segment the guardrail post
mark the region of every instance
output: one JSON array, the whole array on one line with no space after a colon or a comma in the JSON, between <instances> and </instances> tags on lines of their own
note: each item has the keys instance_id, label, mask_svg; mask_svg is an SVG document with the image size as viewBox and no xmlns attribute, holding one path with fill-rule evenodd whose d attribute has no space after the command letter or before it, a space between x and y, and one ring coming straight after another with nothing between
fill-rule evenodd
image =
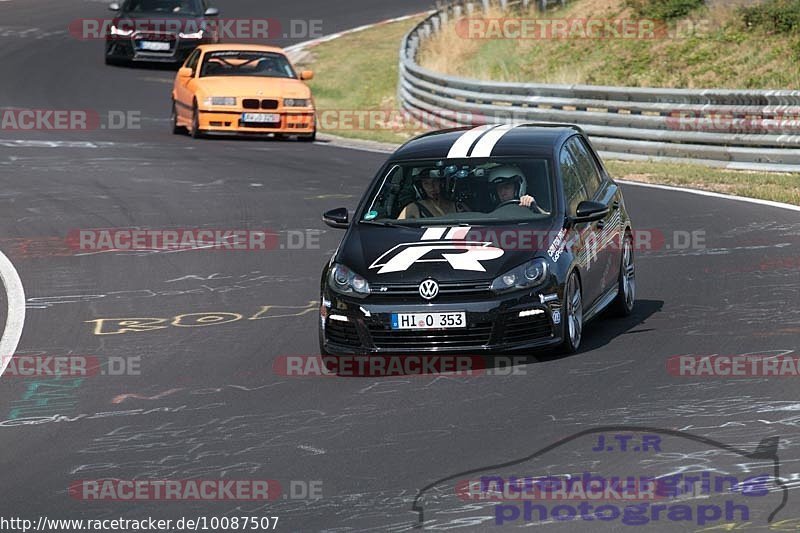
<instances>
[{"instance_id":1,"label":"guardrail post","mask_svg":"<svg viewBox=\"0 0 800 533\"><path fill-rule=\"evenodd\" d=\"M489 11L490 7L490 0L482 0L483 11L485 12L485 13Z\"/></svg>"},{"instance_id":2,"label":"guardrail post","mask_svg":"<svg viewBox=\"0 0 800 533\"><path fill-rule=\"evenodd\" d=\"M503 11L507 11L508 5L508 0L500 0L500 4L501 8Z\"/></svg>"}]
</instances>

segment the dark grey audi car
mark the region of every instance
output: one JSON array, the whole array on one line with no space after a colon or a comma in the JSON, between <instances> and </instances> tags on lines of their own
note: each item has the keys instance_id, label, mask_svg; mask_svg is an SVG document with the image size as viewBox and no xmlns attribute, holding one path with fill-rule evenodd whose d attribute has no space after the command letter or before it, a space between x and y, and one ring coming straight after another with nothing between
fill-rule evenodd
<instances>
[{"instance_id":1,"label":"dark grey audi car","mask_svg":"<svg viewBox=\"0 0 800 533\"><path fill-rule=\"evenodd\" d=\"M138 62L168 63L177 66L183 63L190 52L199 45L219 42L218 33L213 21L219 14L219 9L209 6L205 0L124 0L121 4L117 2L110 4L109 9L115 13L106 31L105 64L120 64Z\"/></svg>"},{"instance_id":2,"label":"dark grey audi car","mask_svg":"<svg viewBox=\"0 0 800 533\"><path fill-rule=\"evenodd\" d=\"M451 129L425 134L402 145L379 170L351 218L345 207L326 212L322 219L331 227L347 229L343 239L322 273L319 336L322 355L403 354L432 352L491 353L558 345L567 353L579 348L584 323L611 305L621 315L632 313L636 293L632 227L621 193L580 128L568 125L524 124Z\"/></svg>"}]
</instances>

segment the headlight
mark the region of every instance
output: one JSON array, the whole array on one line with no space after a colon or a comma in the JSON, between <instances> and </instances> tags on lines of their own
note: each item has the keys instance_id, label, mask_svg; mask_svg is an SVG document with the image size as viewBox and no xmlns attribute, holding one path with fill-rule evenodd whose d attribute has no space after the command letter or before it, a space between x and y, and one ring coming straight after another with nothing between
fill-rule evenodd
<instances>
[{"instance_id":1,"label":"headlight","mask_svg":"<svg viewBox=\"0 0 800 533\"><path fill-rule=\"evenodd\" d=\"M288 98L283 100L284 106L287 107L307 107L309 104L309 99L296 99Z\"/></svg>"},{"instance_id":2,"label":"headlight","mask_svg":"<svg viewBox=\"0 0 800 533\"><path fill-rule=\"evenodd\" d=\"M111 36L129 37L133 34L133 30L128 29L119 28L111 24L110 31Z\"/></svg>"},{"instance_id":3,"label":"headlight","mask_svg":"<svg viewBox=\"0 0 800 533\"><path fill-rule=\"evenodd\" d=\"M548 271L548 267L547 263L544 259L538 258L523 264L496 278L491 285L491 291L499 292L516 289L525 289L534 287L542 283L546 278Z\"/></svg>"},{"instance_id":4,"label":"headlight","mask_svg":"<svg viewBox=\"0 0 800 533\"><path fill-rule=\"evenodd\" d=\"M202 39L204 35L204 31L203 30L199 30L199 31L191 33L179 33L179 37L183 39Z\"/></svg>"},{"instance_id":5,"label":"headlight","mask_svg":"<svg viewBox=\"0 0 800 533\"><path fill-rule=\"evenodd\" d=\"M208 97L204 99L204 104L207 106L236 106L236 97L214 97Z\"/></svg>"},{"instance_id":6,"label":"headlight","mask_svg":"<svg viewBox=\"0 0 800 533\"><path fill-rule=\"evenodd\" d=\"M349 294L359 297L364 297L370 293L369 285L365 279L343 265L338 264L334 264L329 274L328 283L331 289L342 294Z\"/></svg>"}]
</instances>

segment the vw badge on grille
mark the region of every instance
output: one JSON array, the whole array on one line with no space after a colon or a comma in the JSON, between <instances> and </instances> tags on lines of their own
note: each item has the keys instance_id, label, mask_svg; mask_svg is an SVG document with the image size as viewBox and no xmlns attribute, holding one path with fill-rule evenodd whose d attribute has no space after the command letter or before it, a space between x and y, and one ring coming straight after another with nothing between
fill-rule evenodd
<instances>
[{"instance_id":1,"label":"vw badge on grille","mask_svg":"<svg viewBox=\"0 0 800 533\"><path fill-rule=\"evenodd\" d=\"M419 289L419 293L424 299L431 300L437 296L439 291L439 287L437 282L432 279L426 279L420 284Z\"/></svg>"}]
</instances>

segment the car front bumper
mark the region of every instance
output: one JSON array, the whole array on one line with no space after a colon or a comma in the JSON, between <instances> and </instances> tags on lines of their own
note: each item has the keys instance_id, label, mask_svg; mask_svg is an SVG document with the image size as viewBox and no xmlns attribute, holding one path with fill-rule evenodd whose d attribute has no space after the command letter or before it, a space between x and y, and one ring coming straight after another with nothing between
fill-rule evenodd
<instances>
[{"instance_id":1,"label":"car front bumper","mask_svg":"<svg viewBox=\"0 0 800 533\"><path fill-rule=\"evenodd\" d=\"M315 115L313 109L289 110L282 108L268 113L280 115L280 122L259 124L243 123L242 119L243 113L254 111L246 110L236 111L198 110L199 127L204 133L237 134L249 133L256 134L263 134L276 133L296 135L305 135L315 133Z\"/></svg>"},{"instance_id":2,"label":"car front bumper","mask_svg":"<svg viewBox=\"0 0 800 533\"><path fill-rule=\"evenodd\" d=\"M428 304L391 302L369 303L370 296L363 300L344 296L327 289L323 293L319 319L321 348L332 355L363 354L460 353L464 354L516 352L522 350L558 345L562 342L563 328L561 294L554 288L512 296L496 296L486 299ZM466 312L467 328L415 330L396 330L391 327L392 313L426 313L431 312ZM520 316L520 312L526 312L527 316Z\"/></svg>"},{"instance_id":3,"label":"car front bumper","mask_svg":"<svg viewBox=\"0 0 800 533\"><path fill-rule=\"evenodd\" d=\"M141 50L136 38L110 37L106 39L106 57L112 60L157 63L182 64L191 52L199 45L212 43L210 39L182 39L178 37L169 41L171 48L167 51L149 51Z\"/></svg>"}]
</instances>

